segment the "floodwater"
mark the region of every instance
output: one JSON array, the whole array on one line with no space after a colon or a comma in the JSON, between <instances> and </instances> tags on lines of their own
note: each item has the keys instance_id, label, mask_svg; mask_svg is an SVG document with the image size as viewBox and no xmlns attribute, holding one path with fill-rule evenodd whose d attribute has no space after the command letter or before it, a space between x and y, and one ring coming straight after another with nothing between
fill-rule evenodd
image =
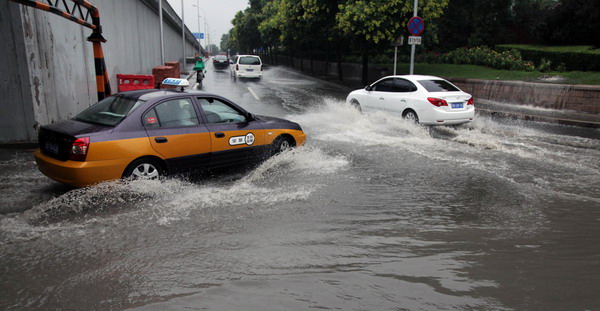
<instances>
[{"instance_id":1,"label":"floodwater","mask_svg":"<svg viewBox=\"0 0 600 311\"><path fill-rule=\"evenodd\" d=\"M343 104L347 89L301 76L287 70L269 68L261 81L232 80L227 73L209 70L203 89L232 99L254 113L283 117L299 122L308 135L307 145L241 171L229 171L209 176L181 176L159 181L110 182L83 189L71 189L49 180L36 170L30 150L4 150L0 157L0 310L300 310L319 309L352 310L600 310L600 131L575 128L478 116L472 124L455 127L421 127L381 113L363 115Z\"/></svg>"}]
</instances>

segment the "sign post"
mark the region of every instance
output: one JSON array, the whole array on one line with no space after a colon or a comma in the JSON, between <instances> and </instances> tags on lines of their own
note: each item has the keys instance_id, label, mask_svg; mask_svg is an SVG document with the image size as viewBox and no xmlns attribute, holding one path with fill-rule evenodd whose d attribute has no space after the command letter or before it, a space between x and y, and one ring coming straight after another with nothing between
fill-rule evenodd
<instances>
[{"instance_id":1,"label":"sign post","mask_svg":"<svg viewBox=\"0 0 600 311\"><path fill-rule=\"evenodd\" d=\"M424 30L424 24L423 19L417 16L418 0L414 0L414 13L413 17L409 20L408 27L409 32L412 36L409 39L409 44L411 44L411 53L410 70L409 74L412 75L414 74L414 67L415 49L415 45L420 43L420 36ZM413 38L418 36L419 40L413 39Z\"/></svg>"},{"instance_id":2,"label":"sign post","mask_svg":"<svg viewBox=\"0 0 600 311\"><path fill-rule=\"evenodd\" d=\"M393 45L395 47L394 58L394 68L393 75L396 75L397 65L397 58L398 46L402 46L404 41L404 36L400 36L396 41L392 43L392 47Z\"/></svg>"}]
</instances>

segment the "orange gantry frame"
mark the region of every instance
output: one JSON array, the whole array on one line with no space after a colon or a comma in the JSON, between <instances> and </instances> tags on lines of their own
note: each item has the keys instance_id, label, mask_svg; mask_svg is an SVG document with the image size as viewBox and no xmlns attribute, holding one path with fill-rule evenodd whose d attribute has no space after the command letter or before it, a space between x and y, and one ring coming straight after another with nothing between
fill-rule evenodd
<instances>
[{"instance_id":1,"label":"orange gantry frame","mask_svg":"<svg viewBox=\"0 0 600 311\"><path fill-rule=\"evenodd\" d=\"M102 29L100 23L100 18L98 9L92 4L85 0L69 0L73 6L69 6L65 0L47 0L46 3L38 1L28 0L9 0L17 3L45 11L55 14L84 26L93 30L93 33L86 39L93 43L94 63L96 79L98 102L111 94L111 90L107 71L101 44L107 41L102 36ZM91 18L91 24L89 21Z\"/></svg>"}]
</instances>

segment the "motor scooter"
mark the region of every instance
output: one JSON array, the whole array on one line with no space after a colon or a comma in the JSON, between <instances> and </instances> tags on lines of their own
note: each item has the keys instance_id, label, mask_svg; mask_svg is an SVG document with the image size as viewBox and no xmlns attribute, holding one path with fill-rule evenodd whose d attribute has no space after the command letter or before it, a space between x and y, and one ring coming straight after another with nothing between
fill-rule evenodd
<instances>
[{"instance_id":1,"label":"motor scooter","mask_svg":"<svg viewBox=\"0 0 600 311\"><path fill-rule=\"evenodd\" d=\"M196 76L197 84L198 82L199 86L202 86L202 80L203 80L205 76L204 75L204 70L198 70Z\"/></svg>"}]
</instances>

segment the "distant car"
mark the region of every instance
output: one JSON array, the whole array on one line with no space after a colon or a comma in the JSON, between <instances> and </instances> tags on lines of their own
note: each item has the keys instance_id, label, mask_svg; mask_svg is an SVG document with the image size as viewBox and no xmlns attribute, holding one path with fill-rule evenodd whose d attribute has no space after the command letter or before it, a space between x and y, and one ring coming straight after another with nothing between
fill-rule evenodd
<instances>
[{"instance_id":1,"label":"distant car","mask_svg":"<svg viewBox=\"0 0 600 311\"><path fill-rule=\"evenodd\" d=\"M214 57L213 58L213 67L216 69L227 69L229 66L229 60L226 55L218 55Z\"/></svg>"},{"instance_id":2,"label":"distant car","mask_svg":"<svg viewBox=\"0 0 600 311\"><path fill-rule=\"evenodd\" d=\"M448 81L434 76L412 75L387 76L362 89L351 92L347 97L346 102L365 112L378 110L395 114L422 124L435 125L460 124L474 121L474 102L471 95L464 92Z\"/></svg>"},{"instance_id":3,"label":"distant car","mask_svg":"<svg viewBox=\"0 0 600 311\"><path fill-rule=\"evenodd\" d=\"M259 56L253 55L236 55L232 61L230 67L230 71L233 77L248 78L261 78L263 73L263 65L261 60Z\"/></svg>"},{"instance_id":4,"label":"distant car","mask_svg":"<svg viewBox=\"0 0 600 311\"><path fill-rule=\"evenodd\" d=\"M86 109L72 119L53 124L42 126L39 132L39 147L34 154L39 170L51 179L75 186L88 186L104 181L128 177L137 178L157 178L166 174L201 168L242 167L249 161L262 159L295 146L302 146L307 138L298 123L271 117L253 115L232 102L220 96L204 92L148 89L120 93L106 98ZM188 80L172 79L180 81L171 82L183 86L189 85ZM162 84L171 84L166 79Z\"/></svg>"}]
</instances>

